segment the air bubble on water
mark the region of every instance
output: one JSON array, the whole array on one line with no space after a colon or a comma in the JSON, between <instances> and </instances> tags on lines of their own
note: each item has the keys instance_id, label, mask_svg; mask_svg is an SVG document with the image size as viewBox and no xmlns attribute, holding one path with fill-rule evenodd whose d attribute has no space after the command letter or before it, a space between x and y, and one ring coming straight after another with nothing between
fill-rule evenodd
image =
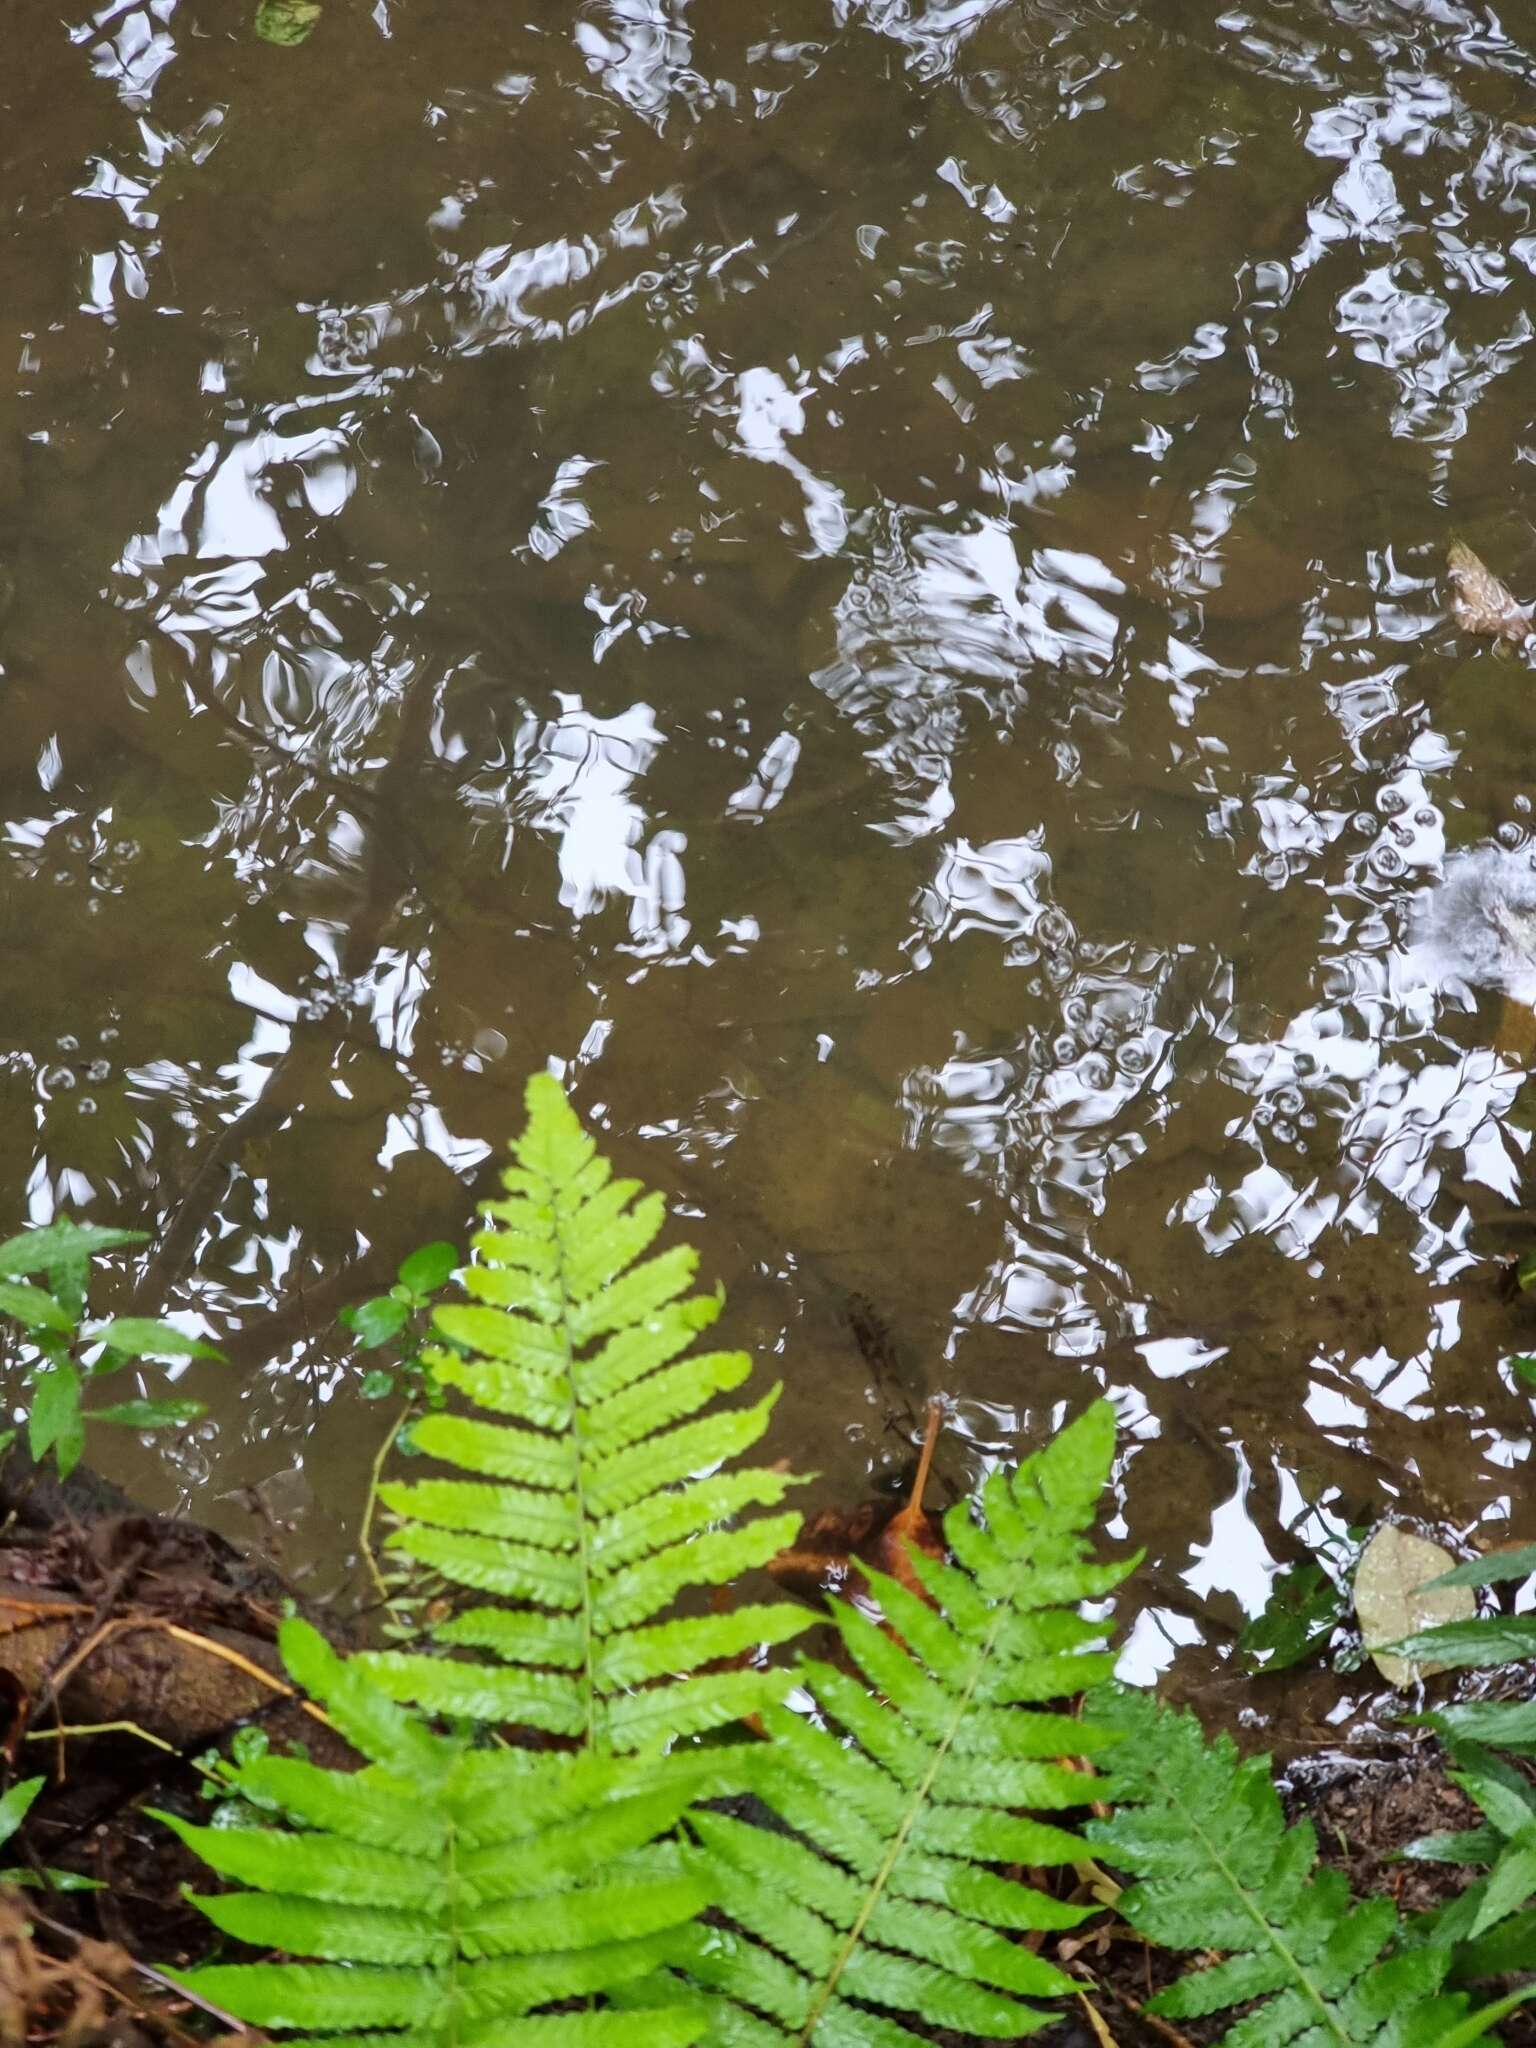
<instances>
[{"instance_id":1,"label":"air bubble on water","mask_svg":"<svg viewBox=\"0 0 1536 2048\"><path fill-rule=\"evenodd\" d=\"M79 1049L79 1040L71 1034L64 1034L59 1037L56 1042L57 1049L61 1052L67 1054L73 1053Z\"/></svg>"},{"instance_id":2,"label":"air bubble on water","mask_svg":"<svg viewBox=\"0 0 1536 2048\"><path fill-rule=\"evenodd\" d=\"M1142 1040L1128 1040L1119 1047L1116 1054L1117 1063L1124 1073L1135 1075L1146 1072L1151 1065L1151 1050Z\"/></svg>"},{"instance_id":3,"label":"air bubble on water","mask_svg":"<svg viewBox=\"0 0 1536 2048\"><path fill-rule=\"evenodd\" d=\"M1529 815L1532 809L1532 802L1528 795L1522 793L1516 795L1513 799L1512 806L1515 811L1522 815Z\"/></svg>"},{"instance_id":4,"label":"air bubble on water","mask_svg":"<svg viewBox=\"0 0 1536 2048\"><path fill-rule=\"evenodd\" d=\"M98 1106L95 1099L87 1096L80 1099L77 1105L77 1113L81 1116L94 1116L97 1112Z\"/></svg>"},{"instance_id":5,"label":"air bubble on water","mask_svg":"<svg viewBox=\"0 0 1536 2048\"><path fill-rule=\"evenodd\" d=\"M1379 792L1376 800L1378 809L1384 815L1395 816L1407 809L1407 799L1400 790L1390 787Z\"/></svg>"},{"instance_id":6,"label":"air bubble on water","mask_svg":"<svg viewBox=\"0 0 1536 2048\"><path fill-rule=\"evenodd\" d=\"M1095 1052L1085 1056L1079 1064L1077 1071L1085 1086L1096 1091L1105 1089L1110 1085L1113 1077L1111 1065L1102 1054Z\"/></svg>"},{"instance_id":7,"label":"air bubble on water","mask_svg":"<svg viewBox=\"0 0 1536 2048\"><path fill-rule=\"evenodd\" d=\"M1358 835L1368 837L1374 836L1377 828L1377 820L1372 813L1362 810L1356 812L1351 820L1351 828Z\"/></svg>"},{"instance_id":8,"label":"air bubble on water","mask_svg":"<svg viewBox=\"0 0 1536 2048\"><path fill-rule=\"evenodd\" d=\"M112 1070L110 1061L99 1058L88 1063L85 1071L88 1079L94 1083L100 1083L109 1079Z\"/></svg>"},{"instance_id":9,"label":"air bubble on water","mask_svg":"<svg viewBox=\"0 0 1536 2048\"><path fill-rule=\"evenodd\" d=\"M1522 844L1526 836L1520 827L1512 822L1505 822L1498 827L1495 835L1501 845L1507 848L1516 848Z\"/></svg>"},{"instance_id":10,"label":"air bubble on water","mask_svg":"<svg viewBox=\"0 0 1536 2048\"><path fill-rule=\"evenodd\" d=\"M1052 1047L1053 1056L1063 1064L1069 1064L1076 1058L1078 1050L1077 1043L1072 1035L1064 1033L1056 1038Z\"/></svg>"},{"instance_id":11,"label":"air bubble on water","mask_svg":"<svg viewBox=\"0 0 1536 2048\"><path fill-rule=\"evenodd\" d=\"M1073 938L1072 928L1064 913L1059 908L1049 907L1042 912L1035 925L1033 936L1042 947L1049 951L1067 947Z\"/></svg>"},{"instance_id":12,"label":"air bubble on water","mask_svg":"<svg viewBox=\"0 0 1536 2048\"><path fill-rule=\"evenodd\" d=\"M1400 822L1389 826L1393 838L1397 844L1407 847L1411 846L1415 843L1416 834L1412 826L1406 823Z\"/></svg>"},{"instance_id":13,"label":"air bubble on water","mask_svg":"<svg viewBox=\"0 0 1536 2048\"><path fill-rule=\"evenodd\" d=\"M1419 826L1427 830L1437 827L1441 821L1440 812L1433 806L1423 806L1414 813L1414 822Z\"/></svg>"},{"instance_id":14,"label":"air bubble on water","mask_svg":"<svg viewBox=\"0 0 1536 2048\"><path fill-rule=\"evenodd\" d=\"M1401 855L1392 845L1380 845L1373 853L1371 857L1372 864L1378 873L1385 876L1395 876L1403 872L1405 864Z\"/></svg>"},{"instance_id":15,"label":"air bubble on water","mask_svg":"<svg viewBox=\"0 0 1536 2048\"><path fill-rule=\"evenodd\" d=\"M1277 1143L1292 1144L1296 1141L1297 1133L1295 1125L1287 1118L1276 1118L1272 1128L1272 1134Z\"/></svg>"}]
</instances>

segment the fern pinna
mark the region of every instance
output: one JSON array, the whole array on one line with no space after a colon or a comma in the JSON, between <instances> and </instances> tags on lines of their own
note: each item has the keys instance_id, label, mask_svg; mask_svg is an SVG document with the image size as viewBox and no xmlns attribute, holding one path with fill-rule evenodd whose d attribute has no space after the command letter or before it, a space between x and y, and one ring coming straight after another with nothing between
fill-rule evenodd
<instances>
[{"instance_id":1,"label":"fern pinna","mask_svg":"<svg viewBox=\"0 0 1536 2048\"><path fill-rule=\"evenodd\" d=\"M1089 1913L984 1866L1064 1864L1087 1854L1077 1836L1015 1809L1060 1810L1082 1805L1086 1780L1060 1758L1096 1753L1115 1739L1114 1731L1034 1704L1068 1697L1105 1678L1113 1660L1090 1647L1103 1640L1104 1624L1081 1617L1076 1604L1109 1593L1135 1562L1094 1562L1086 1539L1109 1468L1115 1435L1112 1409L1099 1402L1013 1474L994 1474L978 1501L950 1510L944 1531L955 1562L942 1564L913 1549L910 1562L932 1604L895 1580L871 1573L868 1582L894 1636L853 1605L833 1603L840 1640L861 1678L816 1660L798 1666L818 1713L770 1707L757 1790L790 1832L768 1830L718 1812L692 1814L696 1870L732 1928L693 1926L682 1934L687 1974L709 1999L711 2043L723 2048L894 2048L923 2040L901 2021L1013 2040L1054 2016L1024 2001L1075 1991L1075 1983L1012 1937L1022 1930L1071 1928Z\"/></svg>"},{"instance_id":2,"label":"fern pinna","mask_svg":"<svg viewBox=\"0 0 1536 2048\"><path fill-rule=\"evenodd\" d=\"M197 1826L169 1814L161 1816L219 1874L251 1889L194 1899L218 1928L244 1942L318 1960L211 1965L177 1979L247 2023L304 2034L292 2047L383 2048L684 2048L702 2034L700 2014L678 1995L634 2010L681 1926L705 1904L703 1888L666 1836L690 1799L722 1790L721 1769L705 1755L657 1761L501 1748L476 1750L439 1734L379 1692L353 1659L343 1662L307 1623L287 1621L280 1640L287 1667L369 1762L355 1774L326 1770L300 1758L263 1755L228 1768L232 1786L247 1803L297 1825ZM628 1987L627 2011L600 2009L592 2001Z\"/></svg>"},{"instance_id":3,"label":"fern pinna","mask_svg":"<svg viewBox=\"0 0 1536 2048\"><path fill-rule=\"evenodd\" d=\"M1465 1995L1441 1991L1457 1960L1453 1945L1401 1920L1390 1899L1353 1901L1342 1873L1318 1868L1316 1836L1309 1822L1287 1826L1266 1756L1241 1760L1229 1737L1207 1738L1194 1715L1161 1709L1149 1694L1104 1694L1091 1703L1096 1716L1124 1733L1101 1791L1117 1811L1085 1830L1104 1860L1140 1878L1119 1900L1120 1913L1137 1933L1166 1948L1222 1953L1223 1960L1188 1971L1148 2003L1148 2013L1174 2021L1250 2007L1221 2040L1243 2048L1460 2048L1483 2035L1528 1994L1521 1993L1468 2013Z\"/></svg>"},{"instance_id":4,"label":"fern pinna","mask_svg":"<svg viewBox=\"0 0 1536 2048\"><path fill-rule=\"evenodd\" d=\"M478 1261L462 1275L470 1300L434 1312L441 1344L423 1355L437 1379L504 1421L438 1411L414 1425L414 1447L470 1476L387 1484L379 1496L400 1521L389 1545L458 1585L517 1605L471 1605L434 1629L438 1644L491 1654L500 1665L386 1650L365 1660L387 1691L436 1712L546 1731L604 1750L632 1752L737 1720L783 1692L787 1679L754 1669L716 1669L805 1628L805 1614L783 1604L669 1617L676 1597L691 1588L727 1585L789 1543L800 1523L795 1513L736 1520L747 1508L775 1506L796 1481L770 1469L717 1470L763 1436L779 1388L746 1409L702 1414L713 1399L747 1379L751 1361L744 1351L683 1354L719 1313L720 1297L688 1294L698 1255L683 1245L644 1259L666 1217L662 1198L612 1174L552 1076L536 1075L527 1086L528 1123L503 1178L507 1198L483 1205L490 1227L474 1240Z\"/></svg>"}]
</instances>

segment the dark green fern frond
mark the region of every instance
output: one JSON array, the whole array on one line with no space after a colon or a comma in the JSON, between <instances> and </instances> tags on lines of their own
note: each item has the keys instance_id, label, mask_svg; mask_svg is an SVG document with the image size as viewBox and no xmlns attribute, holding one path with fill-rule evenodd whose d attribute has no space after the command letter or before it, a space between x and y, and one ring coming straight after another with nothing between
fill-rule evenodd
<instances>
[{"instance_id":1,"label":"dark green fern frond","mask_svg":"<svg viewBox=\"0 0 1536 2048\"><path fill-rule=\"evenodd\" d=\"M896 1638L850 1604L833 1604L841 1641L862 1679L816 1661L800 1665L818 1715L773 1708L757 1790L793 1833L772 1832L714 1812L693 1814L698 1871L734 1930L689 1929L687 1973L709 1999L710 2041L724 2048L894 2048L923 2040L892 2014L929 2026L1012 2041L1053 2017L1027 2000L1072 1992L1073 1982L1012 1937L1025 1930L1073 1927L1092 1909L1072 1906L985 1867L1059 1865L1087 1854L1078 1836L1028 1814L1081 1806L1087 1781L1062 1759L1098 1752L1115 1739L1114 1731L1035 1704L1069 1697L1106 1677L1112 1660L1097 1651L1105 1625L1081 1617L1076 1604L1109 1593L1135 1562L1096 1563L1087 1543L1115 1439L1112 1409L1099 1402L1013 1475L995 1474L974 1506L951 1510L944 1529L956 1563L940 1564L914 1551L911 1561L934 1605L893 1580L870 1574L871 1587Z\"/></svg>"},{"instance_id":2,"label":"dark green fern frond","mask_svg":"<svg viewBox=\"0 0 1536 2048\"><path fill-rule=\"evenodd\" d=\"M664 1224L663 1199L611 1174L553 1078L540 1074L528 1084L529 1122L503 1178L508 1198L484 1205L490 1228L474 1240L479 1259L462 1277L472 1302L437 1309L435 1327L448 1344L424 1353L438 1379L502 1420L444 1412L415 1425L415 1447L470 1476L385 1485L382 1501L402 1520L389 1544L461 1586L513 1605L472 1605L433 1631L438 1644L490 1654L476 1662L384 1651L365 1660L386 1690L437 1712L535 1728L617 1752L636 1751L736 1720L783 1693L787 1679L754 1669L712 1669L803 1630L808 1617L786 1604L678 1616L670 1610L689 1589L725 1586L791 1541L800 1521L794 1513L739 1519L747 1509L776 1506L796 1480L768 1469L719 1470L764 1434L779 1389L744 1410L703 1412L750 1374L745 1352L684 1353L719 1313L719 1298L688 1294L698 1258L687 1246L643 1258Z\"/></svg>"},{"instance_id":3,"label":"dark green fern frond","mask_svg":"<svg viewBox=\"0 0 1536 2048\"><path fill-rule=\"evenodd\" d=\"M1208 1740L1193 1715L1163 1710L1146 1694L1124 1693L1093 1700L1095 1714L1124 1733L1101 1793L1118 1809L1109 1821L1092 1823L1085 1831L1104 1860L1140 1878L1120 1899L1120 1912L1135 1930L1162 1947L1222 1955L1223 1960L1187 1972L1148 2003L1148 2012L1173 2020L1203 2017L1258 2002L1222 2038L1234 2048L1431 2048L1475 2040L1512 2007L1510 2000L1469 2013L1465 1996L1441 1991L1455 1958L1448 1944L1418 1940L1386 1898L1355 1903L1342 1873L1318 1868L1316 1835L1308 1822L1287 1826L1265 1756L1242 1759L1224 1734Z\"/></svg>"},{"instance_id":4,"label":"dark green fern frond","mask_svg":"<svg viewBox=\"0 0 1536 2048\"><path fill-rule=\"evenodd\" d=\"M293 1757L262 1756L230 1771L244 1800L293 1826L208 1827L161 1815L214 1870L248 1889L194 1900L225 1934L308 1961L207 1966L178 1979L246 2022L305 2035L293 2048L349 2048L679 2048L700 2038L701 2016L680 1997L619 2013L591 2001L654 1976L706 1896L667 1835L690 1800L726 1789L720 1763L698 1756L654 1760L472 1749L435 1733L376 1689L351 1659L344 1664L306 1623L288 1621L280 1641L289 1669L370 1763L356 1774L329 1771ZM540 2010L576 1998L588 2003L582 2011Z\"/></svg>"}]
</instances>

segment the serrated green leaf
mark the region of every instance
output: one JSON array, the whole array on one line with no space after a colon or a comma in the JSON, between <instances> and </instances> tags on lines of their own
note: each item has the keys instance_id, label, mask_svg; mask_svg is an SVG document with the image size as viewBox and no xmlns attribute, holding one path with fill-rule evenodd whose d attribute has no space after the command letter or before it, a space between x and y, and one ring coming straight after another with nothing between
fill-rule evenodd
<instances>
[{"instance_id":1,"label":"serrated green leaf","mask_svg":"<svg viewBox=\"0 0 1536 2048\"><path fill-rule=\"evenodd\" d=\"M75 1319L68 1309L47 1291L25 1282L0 1282L0 1314L11 1316L29 1330L45 1330L68 1336L75 1330Z\"/></svg>"},{"instance_id":2,"label":"serrated green leaf","mask_svg":"<svg viewBox=\"0 0 1536 2048\"><path fill-rule=\"evenodd\" d=\"M1434 1587L1457 1586L1479 1587L1524 1579L1536 1572L1536 1545L1525 1545L1490 1552L1463 1563L1429 1583Z\"/></svg>"},{"instance_id":3,"label":"serrated green leaf","mask_svg":"<svg viewBox=\"0 0 1536 2048\"><path fill-rule=\"evenodd\" d=\"M414 1295L423 1296L434 1292L446 1284L460 1264L460 1256L456 1247L445 1241L437 1241L420 1247L406 1258L397 1271L400 1284Z\"/></svg>"},{"instance_id":4,"label":"serrated green leaf","mask_svg":"<svg viewBox=\"0 0 1536 2048\"><path fill-rule=\"evenodd\" d=\"M159 1320L122 1316L84 1334L88 1342L102 1342L111 1350L126 1357L144 1357L164 1359L206 1359L223 1362L223 1356L216 1348Z\"/></svg>"},{"instance_id":5,"label":"serrated green leaf","mask_svg":"<svg viewBox=\"0 0 1536 2048\"><path fill-rule=\"evenodd\" d=\"M79 1226L65 1218L54 1223L21 1233L0 1244L0 1278L18 1278L52 1269L60 1264L83 1263L105 1251L147 1241L145 1232L98 1226Z\"/></svg>"},{"instance_id":6,"label":"serrated green leaf","mask_svg":"<svg viewBox=\"0 0 1536 2048\"><path fill-rule=\"evenodd\" d=\"M91 1409L87 1420L148 1431L185 1425L201 1418L207 1413L206 1404L191 1398L157 1399L143 1398Z\"/></svg>"},{"instance_id":7,"label":"serrated green leaf","mask_svg":"<svg viewBox=\"0 0 1536 2048\"><path fill-rule=\"evenodd\" d=\"M52 1448L62 1477L68 1477L83 1451L84 1429L80 1406L81 1379L72 1361L60 1360L41 1369L32 1383L28 1425L29 1449L34 1460L42 1460Z\"/></svg>"},{"instance_id":8,"label":"serrated green leaf","mask_svg":"<svg viewBox=\"0 0 1536 2048\"><path fill-rule=\"evenodd\" d=\"M338 1317L341 1323L355 1335L363 1348L376 1348L389 1342L402 1330L411 1312L406 1304L386 1295L372 1298L343 1309Z\"/></svg>"}]
</instances>

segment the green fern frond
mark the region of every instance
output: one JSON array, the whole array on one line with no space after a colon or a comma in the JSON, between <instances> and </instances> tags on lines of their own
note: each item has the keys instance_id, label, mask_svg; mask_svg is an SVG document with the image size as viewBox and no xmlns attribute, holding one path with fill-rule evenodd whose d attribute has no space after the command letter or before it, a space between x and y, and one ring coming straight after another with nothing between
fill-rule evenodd
<instances>
[{"instance_id":1,"label":"green fern frond","mask_svg":"<svg viewBox=\"0 0 1536 2048\"><path fill-rule=\"evenodd\" d=\"M933 1605L896 1581L870 1573L870 1586L896 1638L853 1606L833 1603L841 1642L862 1679L818 1661L800 1665L818 1716L771 1708L757 1791L793 1833L770 1832L719 1813L694 1813L689 1824L699 1844L692 1864L733 1928L685 1931L686 1974L708 1997L711 2042L723 2048L896 2048L923 2039L892 2014L926 2025L1012 2041L1053 2017L1029 2001L1074 1991L1074 1982L1009 1936L1024 1930L1071 1928L1094 1909L1069 1905L982 1866L1064 1864L1087 1854L1077 1835L1014 1809L1057 1812L1083 1804L1086 1779L1062 1759L1099 1752L1116 1738L1113 1730L1037 1705L1101 1683L1113 1661L1096 1650L1105 1627L1078 1614L1077 1603L1106 1595L1135 1562L1096 1563L1086 1541L1113 1454L1114 1412L1099 1402L1014 1474L995 1474L978 1502L951 1510L944 1528L956 1564L941 1564L913 1551L912 1564Z\"/></svg>"},{"instance_id":2,"label":"green fern frond","mask_svg":"<svg viewBox=\"0 0 1536 2048\"><path fill-rule=\"evenodd\" d=\"M503 1179L507 1198L483 1205L489 1227L474 1240L479 1261L462 1276L472 1300L435 1311L440 1344L423 1355L439 1381L504 1421L440 1411L414 1426L414 1446L467 1476L385 1484L379 1498L400 1519L389 1546L458 1586L517 1606L471 1605L432 1631L438 1646L488 1652L496 1665L405 1651L372 1652L363 1660L387 1692L440 1714L524 1726L621 1753L735 1722L784 1694L788 1677L751 1669L709 1669L803 1631L810 1618L787 1603L679 1618L670 1612L680 1595L729 1583L765 1563L798 1532L798 1514L748 1514L780 1503L796 1479L767 1469L719 1470L765 1434L778 1388L747 1409L701 1412L748 1377L751 1361L739 1351L682 1355L719 1314L719 1298L688 1294L698 1260L686 1246L645 1257L665 1221L662 1198L612 1174L552 1076L538 1075L527 1086L528 1124Z\"/></svg>"},{"instance_id":3,"label":"green fern frond","mask_svg":"<svg viewBox=\"0 0 1536 2048\"><path fill-rule=\"evenodd\" d=\"M1085 1831L1104 1860L1139 1877L1118 1903L1124 1919L1148 1940L1169 1948L1222 1953L1223 1960L1187 1972L1148 2003L1148 2012L1176 2021L1252 2007L1222 2038L1234 2048L1438 2048L1475 2040L1511 2008L1509 2000L1469 2013L1465 1996L1441 1991L1455 1958L1449 1944L1416 1939L1386 1898L1355 1903L1342 1873L1318 1868L1316 1835L1308 1822L1287 1826L1266 1756L1242 1760L1225 1734L1208 1740L1194 1716L1162 1709L1145 1693L1106 1694L1091 1702L1095 1716L1123 1733L1101 1793L1118 1809L1108 1821L1091 1823Z\"/></svg>"},{"instance_id":4,"label":"green fern frond","mask_svg":"<svg viewBox=\"0 0 1536 2048\"><path fill-rule=\"evenodd\" d=\"M479 2040L503 2048L683 2048L703 2032L699 2010L679 1995L640 2011L540 2011L568 1999L592 1999L655 1976L707 1896L669 1836L689 1801L733 1788L724 1761L696 1755L662 1759L472 1750L433 1731L380 1693L352 1659L344 1664L306 1623L286 1622L280 1642L290 1671L370 1761L356 1775L325 1770L299 1758L262 1756L231 1768L232 1787L250 1804L292 1825L211 1827L161 1815L214 1871L246 1889L193 1900L216 1926L236 1939L308 1960L207 1966L177 1979L243 2020L262 2027L324 2035L333 2048L449 2048Z\"/></svg>"}]
</instances>

